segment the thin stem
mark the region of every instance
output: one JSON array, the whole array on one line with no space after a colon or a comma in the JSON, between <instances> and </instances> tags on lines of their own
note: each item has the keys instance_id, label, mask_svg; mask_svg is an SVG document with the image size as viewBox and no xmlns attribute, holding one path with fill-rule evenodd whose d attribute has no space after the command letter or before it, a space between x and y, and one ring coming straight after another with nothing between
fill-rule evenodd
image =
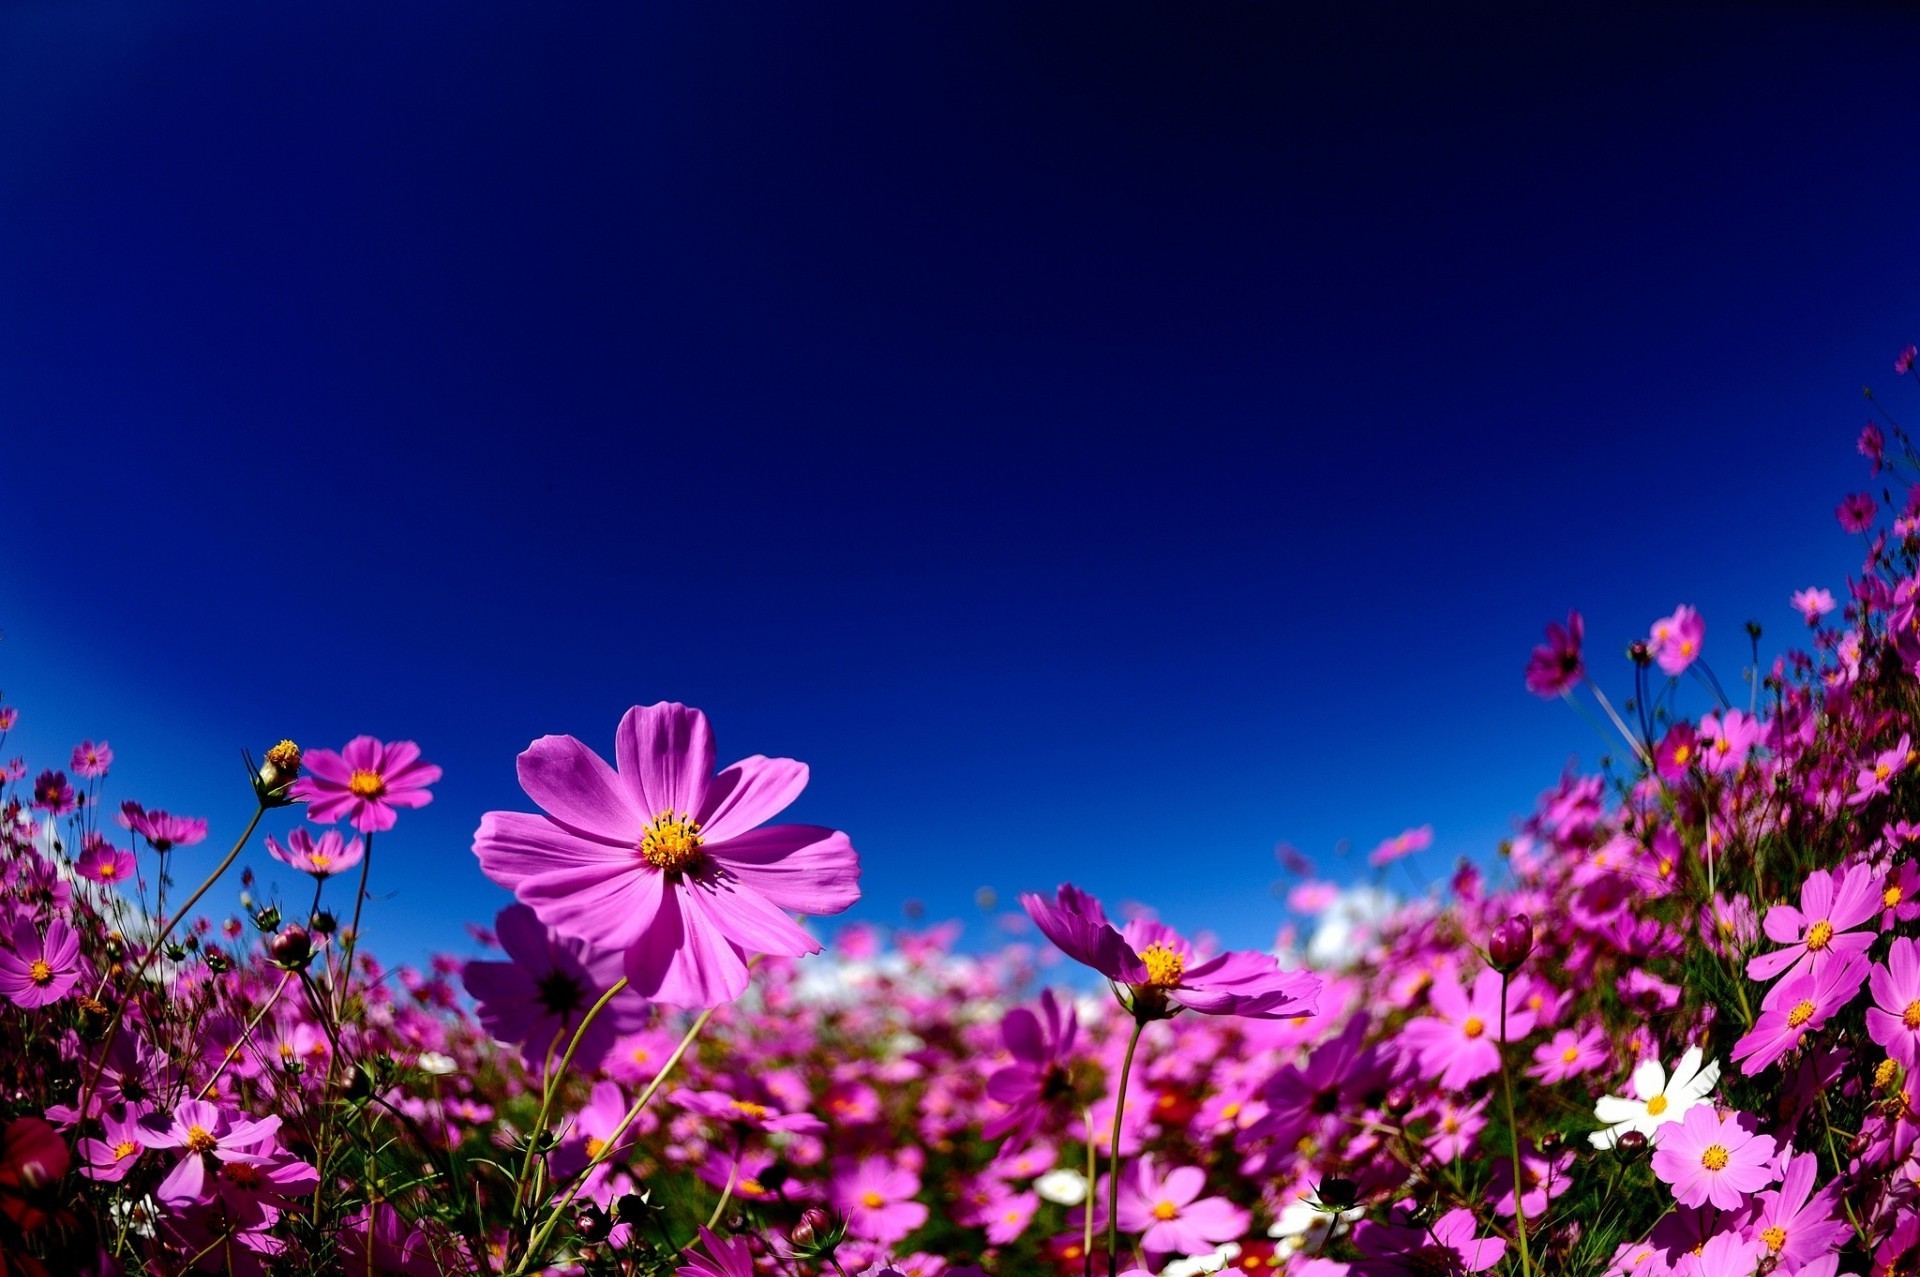
<instances>
[{"instance_id":1,"label":"thin stem","mask_svg":"<svg viewBox=\"0 0 1920 1277\"><path fill-rule=\"evenodd\" d=\"M530 1185L535 1156L535 1147L545 1130L553 1098L557 1092L559 1079L566 1073L589 1026L605 1006L629 985L624 975L605 992L589 1011L573 1034L557 1071L550 1070L543 1080L542 1102L520 1173L516 1180L515 1212L522 1206L524 1189Z\"/></svg>"},{"instance_id":2,"label":"thin stem","mask_svg":"<svg viewBox=\"0 0 1920 1277\"><path fill-rule=\"evenodd\" d=\"M737 1177L743 1150L740 1144L736 1144L727 1179L720 1198L706 1224L708 1230L715 1229L730 1199Z\"/></svg>"},{"instance_id":3,"label":"thin stem","mask_svg":"<svg viewBox=\"0 0 1920 1277\"><path fill-rule=\"evenodd\" d=\"M1516 1230L1523 1277L1531 1277L1531 1265L1525 1215L1524 1195L1525 1191L1518 1131L1515 1118L1510 1075L1506 1052L1507 1038L1508 994L1511 973L1502 971L1500 1015L1500 1056L1501 1076L1512 1162Z\"/></svg>"},{"instance_id":4,"label":"thin stem","mask_svg":"<svg viewBox=\"0 0 1920 1277\"><path fill-rule=\"evenodd\" d=\"M366 897L374 838L373 832L368 832L365 837L365 844L351 925L344 939L340 986L335 995L335 1018L339 1018L344 1014L346 999L353 976L353 958L360 928L363 904Z\"/></svg>"},{"instance_id":5,"label":"thin stem","mask_svg":"<svg viewBox=\"0 0 1920 1277\"><path fill-rule=\"evenodd\" d=\"M202 1088L192 1097L196 1102L204 1100L214 1087L227 1066L233 1062L244 1045L249 1043L253 1034L294 976L294 972L286 971L283 975L277 987L256 1013L246 1024L241 1035L227 1052L219 1065L212 1073Z\"/></svg>"},{"instance_id":6,"label":"thin stem","mask_svg":"<svg viewBox=\"0 0 1920 1277\"><path fill-rule=\"evenodd\" d=\"M550 1211L545 1221L534 1235L512 1277L520 1277L530 1271L531 1265L562 1216L593 1170L606 1161L616 1151L620 1140L713 1015L717 1007L707 1007L697 1018L659 1071L608 1137L601 1151L589 1159L563 1197Z\"/></svg>"},{"instance_id":7,"label":"thin stem","mask_svg":"<svg viewBox=\"0 0 1920 1277\"><path fill-rule=\"evenodd\" d=\"M1093 1122L1091 1108L1082 1109L1087 1134L1086 1153L1086 1203L1083 1248L1083 1277L1092 1277L1093 1247L1093 1197L1096 1180L1096 1149L1093 1133Z\"/></svg>"},{"instance_id":8,"label":"thin stem","mask_svg":"<svg viewBox=\"0 0 1920 1277\"><path fill-rule=\"evenodd\" d=\"M1118 1277L1117 1226L1117 1203L1120 1174L1120 1149L1123 1112L1131 1066L1137 1045L1147 1021L1136 1016L1135 1025L1127 1046L1120 1075L1112 1126L1109 1165L1109 1219L1107 1229L1107 1242L1109 1250L1109 1277Z\"/></svg>"}]
</instances>

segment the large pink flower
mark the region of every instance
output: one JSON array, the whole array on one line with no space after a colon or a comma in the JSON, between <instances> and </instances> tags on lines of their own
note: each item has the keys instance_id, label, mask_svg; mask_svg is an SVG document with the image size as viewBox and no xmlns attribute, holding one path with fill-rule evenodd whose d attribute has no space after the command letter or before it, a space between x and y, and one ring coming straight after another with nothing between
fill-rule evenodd
<instances>
[{"instance_id":1,"label":"large pink flower","mask_svg":"<svg viewBox=\"0 0 1920 1277\"><path fill-rule=\"evenodd\" d=\"M841 913L858 899L859 860L845 833L812 825L759 826L789 805L805 787L809 770L796 760L751 756L714 775L715 747L705 714L677 702L629 709L616 734L617 770L572 736L543 736L518 757L518 775L524 791L546 814L488 812L472 844L486 875L511 890L553 928L598 946L621 951L631 988L654 1001L681 1006L713 1006L739 997L748 984L747 952L794 956L818 952L821 947L782 910L814 915Z\"/></svg>"},{"instance_id":2,"label":"large pink flower","mask_svg":"<svg viewBox=\"0 0 1920 1277\"><path fill-rule=\"evenodd\" d=\"M353 739L340 753L323 749L309 750L302 759L306 774L294 782L288 793L307 802L309 820L328 825L344 817L362 834L391 830L398 819L394 808L417 808L427 805L432 797L426 787L441 779L442 768L421 762L421 749L412 741L383 742L364 734Z\"/></svg>"}]
</instances>

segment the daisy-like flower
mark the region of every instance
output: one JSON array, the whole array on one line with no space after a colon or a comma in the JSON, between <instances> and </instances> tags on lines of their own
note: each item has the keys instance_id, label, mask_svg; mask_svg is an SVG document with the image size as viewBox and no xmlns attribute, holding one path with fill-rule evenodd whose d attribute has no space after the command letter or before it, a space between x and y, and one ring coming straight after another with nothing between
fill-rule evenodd
<instances>
[{"instance_id":1,"label":"daisy-like flower","mask_svg":"<svg viewBox=\"0 0 1920 1277\"><path fill-rule=\"evenodd\" d=\"M859 860L845 833L806 824L757 827L789 805L807 784L808 768L795 760L750 756L714 776L714 739L704 714L677 703L631 708L616 735L617 770L572 736L543 736L518 757L521 787L545 814L490 812L483 817L472 847L488 877L512 890L550 926L600 947L622 952L630 987L653 1001L702 1008L732 1001L747 989L747 952L795 957L819 952L821 946L784 911L816 915L841 913L858 899Z\"/></svg>"},{"instance_id":2,"label":"daisy-like flower","mask_svg":"<svg viewBox=\"0 0 1920 1277\"><path fill-rule=\"evenodd\" d=\"M998 1155L1003 1160L1021 1152L1031 1141L1050 1105L1071 1097L1069 1069L1078 1032L1078 1018L1070 1003L1063 1005L1049 988L1041 993L1039 1014L1021 1006L1008 1011L1001 1023L1002 1038L1014 1062L994 1072L986 1082L987 1095L1007 1109L987 1119L982 1133L987 1140L1009 1135Z\"/></svg>"},{"instance_id":3,"label":"daisy-like flower","mask_svg":"<svg viewBox=\"0 0 1920 1277\"><path fill-rule=\"evenodd\" d=\"M1756 1238L1749 1237L1743 1230L1734 1229L1715 1234L1694 1252L1684 1253L1672 1268L1674 1277L1752 1277L1766 1251L1764 1244Z\"/></svg>"},{"instance_id":4,"label":"daisy-like flower","mask_svg":"<svg viewBox=\"0 0 1920 1277\"><path fill-rule=\"evenodd\" d=\"M1619 1137L1631 1129L1651 1138L1664 1125L1680 1121L1712 1092L1721 1072L1718 1061L1704 1061L1700 1047L1690 1047L1682 1054L1670 1077L1657 1059L1644 1059L1635 1069L1630 1081L1631 1096L1604 1096L1595 1103L1595 1116L1608 1127L1590 1134L1590 1142L1597 1149L1613 1148Z\"/></svg>"},{"instance_id":5,"label":"daisy-like flower","mask_svg":"<svg viewBox=\"0 0 1920 1277\"><path fill-rule=\"evenodd\" d=\"M1794 592L1790 600L1792 607L1803 615L1809 626L1817 625L1821 617L1833 611L1836 605L1834 597L1831 592L1823 588L1815 587Z\"/></svg>"},{"instance_id":6,"label":"daisy-like flower","mask_svg":"<svg viewBox=\"0 0 1920 1277\"><path fill-rule=\"evenodd\" d=\"M699 1230L700 1240L706 1251L706 1255L686 1254L684 1263L677 1270L678 1277L753 1277L755 1270L753 1252L746 1238L737 1237L722 1239L702 1225Z\"/></svg>"},{"instance_id":7,"label":"daisy-like flower","mask_svg":"<svg viewBox=\"0 0 1920 1277\"><path fill-rule=\"evenodd\" d=\"M1554 1084L1591 1071L1603 1064L1611 1057L1605 1028L1594 1026L1581 1035L1567 1029L1558 1030L1550 1041L1535 1049L1533 1056L1534 1063L1525 1070L1527 1074L1547 1084Z\"/></svg>"},{"instance_id":8,"label":"daisy-like flower","mask_svg":"<svg viewBox=\"0 0 1920 1277\"><path fill-rule=\"evenodd\" d=\"M1044 935L1069 956L1130 989L1132 1013L1142 1018L1163 1018L1181 1009L1211 1014L1273 1019L1314 1014L1322 982L1311 973L1283 971L1272 955L1247 951L1227 952L1202 960L1185 939L1161 922L1134 918L1123 931L1114 929L1097 900L1069 884L1060 887L1054 905L1033 894L1022 895L1022 904Z\"/></svg>"},{"instance_id":9,"label":"daisy-like flower","mask_svg":"<svg viewBox=\"0 0 1920 1277\"><path fill-rule=\"evenodd\" d=\"M29 918L16 920L9 935L8 947L0 948L0 994L22 1008L37 1008L60 1001L69 995L81 976L80 936L58 917L49 922L44 939Z\"/></svg>"},{"instance_id":10,"label":"daisy-like flower","mask_svg":"<svg viewBox=\"0 0 1920 1277\"><path fill-rule=\"evenodd\" d=\"M55 818L63 816L74 810L77 802L76 792L63 772L45 770L36 779L32 790L31 806L44 811Z\"/></svg>"},{"instance_id":11,"label":"daisy-like flower","mask_svg":"<svg viewBox=\"0 0 1920 1277\"><path fill-rule=\"evenodd\" d=\"M468 993L476 999L479 1023L497 1040L522 1044L524 1057L536 1064L552 1049L564 1050L589 1011L621 977L622 956L563 935L543 925L528 906L515 903L497 914L496 931L508 961L469 961L461 974ZM651 1015L647 1002L629 990L616 994L579 1036L575 1062L585 1069L599 1065L617 1038L643 1028Z\"/></svg>"},{"instance_id":12,"label":"daisy-like flower","mask_svg":"<svg viewBox=\"0 0 1920 1277\"><path fill-rule=\"evenodd\" d=\"M354 828L365 834L390 830L397 821L396 808L417 809L431 802L427 787L442 778L442 768L421 761L421 751L413 741L382 742L366 734L353 739L341 752L319 749L306 752L302 759L303 775L289 787L288 796L307 801L309 819L326 825L345 817Z\"/></svg>"},{"instance_id":13,"label":"daisy-like flower","mask_svg":"<svg viewBox=\"0 0 1920 1277\"><path fill-rule=\"evenodd\" d=\"M241 1161L262 1164L272 1161L272 1154L263 1151L281 1124L278 1115L255 1121L206 1101L185 1100L170 1113L152 1113L140 1120L139 1140L148 1149L181 1151L179 1160L154 1192L161 1201L171 1203L205 1202L215 1194L209 1181L207 1162Z\"/></svg>"},{"instance_id":14,"label":"daisy-like flower","mask_svg":"<svg viewBox=\"0 0 1920 1277\"><path fill-rule=\"evenodd\" d=\"M1801 888L1799 908L1781 904L1770 908L1763 922L1763 930L1770 939L1787 947L1753 957L1747 965L1747 977L1757 981L1770 980L1785 973L1796 974L1805 967L1819 967L1840 952L1864 952L1873 943L1873 932L1858 930L1880 912L1881 900L1874 873L1866 865L1856 864L1843 871L1812 870Z\"/></svg>"},{"instance_id":15,"label":"daisy-like flower","mask_svg":"<svg viewBox=\"0 0 1920 1277\"><path fill-rule=\"evenodd\" d=\"M112 763L114 756L106 741L95 742L88 740L76 745L72 753L71 765L75 773L87 779L97 779L105 776Z\"/></svg>"},{"instance_id":16,"label":"daisy-like flower","mask_svg":"<svg viewBox=\"0 0 1920 1277\"><path fill-rule=\"evenodd\" d=\"M1429 992L1429 1008L1437 1014L1411 1020L1401 1031L1400 1044L1418 1055L1422 1069L1437 1075L1440 1087L1456 1091L1500 1068L1499 1041L1521 1041L1533 1031L1537 1016L1527 1005L1523 986L1509 985L1506 995L1505 1039L1501 1039L1501 999L1503 979L1497 971L1485 969L1476 976L1470 995L1450 969L1436 978Z\"/></svg>"},{"instance_id":17,"label":"daisy-like flower","mask_svg":"<svg viewBox=\"0 0 1920 1277\"><path fill-rule=\"evenodd\" d=\"M683 1088L670 1093L669 1100L690 1112L710 1120L768 1133L817 1134L824 1132L827 1124L810 1113L785 1113L773 1106L740 1099L721 1091L694 1091Z\"/></svg>"},{"instance_id":18,"label":"daisy-like flower","mask_svg":"<svg viewBox=\"0 0 1920 1277\"><path fill-rule=\"evenodd\" d=\"M1656 1177L1672 1186L1676 1200L1683 1206L1699 1206L1709 1202L1722 1210L1743 1207L1749 1196L1775 1181L1775 1140L1751 1129L1751 1120L1746 1114L1719 1111L1704 1103L1690 1109L1681 1121L1663 1126L1654 1133L1655 1150L1651 1165Z\"/></svg>"},{"instance_id":19,"label":"daisy-like flower","mask_svg":"<svg viewBox=\"0 0 1920 1277\"><path fill-rule=\"evenodd\" d=\"M317 840L304 828L296 828L288 833L285 846L269 835L264 840L266 849L273 858L296 869L322 879L357 865L363 859L365 843L358 837L349 841L336 829L325 829Z\"/></svg>"},{"instance_id":20,"label":"daisy-like flower","mask_svg":"<svg viewBox=\"0 0 1920 1277\"><path fill-rule=\"evenodd\" d=\"M135 858L132 852L114 847L95 832L87 837L85 846L75 862L75 873L82 878L105 885L110 885L131 879L135 872Z\"/></svg>"},{"instance_id":21,"label":"daisy-like flower","mask_svg":"<svg viewBox=\"0 0 1920 1277\"><path fill-rule=\"evenodd\" d=\"M1863 954L1847 951L1824 965L1781 980L1769 992L1752 1029L1735 1044L1731 1054L1745 1075L1754 1076L1800 1045L1806 1036L1823 1028L1829 1018L1853 999L1867 975L1867 960Z\"/></svg>"},{"instance_id":22,"label":"daisy-like flower","mask_svg":"<svg viewBox=\"0 0 1920 1277\"><path fill-rule=\"evenodd\" d=\"M1186 1255L1206 1254L1220 1243L1241 1238L1252 1222L1248 1212L1222 1197L1200 1197L1206 1186L1206 1174L1198 1167L1180 1166L1159 1174L1150 1155L1136 1159L1122 1170L1116 1218L1121 1231L1139 1235L1141 1248L1153 1256L1171 1253ZM1096 1196L1103 1202L1108 1190L1101 1188Z\"/></svg>"},{"instance_id":23,"label":"daisy-like flower","mask_svg":"<svg viewBox=\"0 0 1920 1277\"><path fill-rule=\"evenodd\" d=\"M1403 1274L1478 1272L1491 1268L1502 1259L1508 1246L1502 1238L1478 1238L1473 1211L1461 1208L1446 1213L1426 1226L1363 1220L1354 1226L1353 1242L1364 1258L1351 1269L1362 1277L1398 1277Z\"/></svg>"},{"instance_id":24,"label":"daisy-like flower","mask_svg":"<svg viewBox=\"0 0 1920 1277\"><path fill-rule=\"evenodd\" d=\"M160 809L146 810L136 802L122 803L121 823L128 829L144 838L155 852L165 853L177 846L191 846L203 841L209 831L206 819L178 817Z\"/></svg>"},{"instance_id":25,"label":"daisy-like flower","mask_svg":"<svg viewBox=\"0 0 1920 1277\"><path fill-rule=\"evenodd\" d=\"M1782 1159L1783 1176L1780 1188L1760 1195L1760 1210L1752 1225L1767 1253L1778 1256L1786 1271L1792 1271L1824 1255L1834 1253L1851 1231L1847 1223L1838 1217L1838 1190L1833 1184L1815 1193L1818 1170L1817 1159L1812 1153L1786 1153Z\"/></svg>"},{"instance_id":26,"label":"daisy-like flower","mask_svg":"<svg viewBox=\"0 0 1920 1277\"><path fill-rule=\"evenodd\" d=\"M842 1163L837 1169L831 1189L832 1204L846 1218L850 1235L887 1245L894 1244L925 1223L929 1213L927 1205L913 1200L920 1188L920 1178L914 1171L877 1156L869 1156L855 1163Z\"/></svg>"},{"instance_id":27,"label":"daisy-like flower","mask_svg":"<svg viewBox=\"0 0 1920 1277\"><path fill-rule=\"evenodd\" d=\"M102 1116L101 1138L85 1137L78 1140L76 1150L86 1164L79 1168L79 1175L101 1182L119 1182L136 1166L143 1149L136 1114L108 1112Z\"/></svg>"},{"instance_id":28,"label":"daisy-like flower","mask_svg":"<svg viewBox=\"0 0 1920 1277\"><path fill-rule=\"evenodd\" d=\"M1570 611L1566 627L1549 622L1546 643L1534 649L1526 669L1525 680L1527 689L1534 694L1549 699L1562 694L1578 684L1585 673L1582 652L1584 621L1579 611Z\"/></svg>"},{"instance_id":29,"label":"daisy-like flower","mask_svg":"<svg viewBox=\"0 0 1920 1277\"><path fill-rule=\"evenodd\" d=\"M1699 656L1704 640L1704 621L1694 609L1682 604L1669 616L1656 621L1651 627L1647 649L1664 673L1673 676L1683 673Z\"/></svg>"},{"instance_id":30,"label":"daisy-like flower","mask_svg":"<svg viewBox=\"0 0 1920 1277\"><path fill-rule=\"evenodd\" d=\"M1910 734L1903 733L1896 745L1877 754L1873 762L1860 768L1856 777L1856 790L1847 799L1848 805L1863 805L1875 797L1889 794L1891 779L1907 768L1915 759Z\"/></svg>"},{"instance_id":31,"label":"daisy-like flower","mask_svg":"<svg viewBox=\"0 0 1920 1277\"><path fill-rule=\"evenodd\" d=\"M1920 1061L1920 952L1912 939L1901 935L1892 942L1885 965L1874 964L1868 978L1875 1005L1865 1011L1869 1036L1906 1068L1912 1071Z\"/></svg>"},{"instance_id":32,"label":"daisy-like flower","mask_svg":"<svg viewBox=\"0 0 1920 1277\"><path fill-rule=\"evenodd\" d=\"M1385 840L1369 853L1368 862L1371 866L1379 867L1430 847L1433 839L1433 829L1430 824L1410 829Z\"/></svg>"},{"instance_id":33,"label":"daisy-like flower","mask_svg":"<svg viewBox=\"0 0 1920 1277\"><path fill-rule=\"evenodd\" d=\"M1761 742L1764 730L1757 720L1738 710L1729 710L1723 717L1710 713L1702 718L1700 728L1703 764L1710 773L1723 774L1738 771L1745 762L1753 747Z\"/></svg>"}]
</instances>

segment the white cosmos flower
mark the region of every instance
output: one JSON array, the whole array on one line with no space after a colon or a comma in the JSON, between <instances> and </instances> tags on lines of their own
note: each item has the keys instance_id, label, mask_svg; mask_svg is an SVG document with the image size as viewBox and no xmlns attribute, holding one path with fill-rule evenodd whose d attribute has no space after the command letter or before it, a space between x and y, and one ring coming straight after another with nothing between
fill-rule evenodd
<instances>
[{"instance_id":1,"label":"white cosmos flower","mask_svg":"<svg viewBox=\"0 0 1920 1277\"><path fill-rule=\"evenodd\" d=\"M1061 1168L1048 1172L1037 1179L1034 1185L1035 1190L1040 1197L1047 1201L1066 1206L1077 1205L1086 1199L1088 1183L1082 1174L1069 1168Z\"/></svg>"},{"instance_id":2,"label":"white cosmos flower","mask_svg":"<svg viewBox=\"0 0 1920 1277\"><path fill-rule=\"evenodd\" d=\"M1352 1222L1360 1218L1365 1212L1358 1207L1336 1212L1316 1204L1306 1196L1287 1201L1268 1231L1269 1236L1278 1240L1280 1253L1289 1254L1298 1251L1310 1256L1318 1255L1330 1237L1344 1236Z\"/></svg>"},{"instance_id":3,"label":"white cosmos flower","mask_svg":"<svg viewBox=\"0 0 1920 1277\"><path fill-rule=\"evenodd\" d=\"M1620 1136L1633 1129L1651 1138L1658 1126L1681 1120L1692 1107L1704 1101L1716 1085L1721 1070L1718 1061L1703 1062L1703 1052L1697 1047L1690 1047L1679 1059L1670 1078L1656 1057L1643 1060L1632 1073L1630 1088L1634 1096L1604 1096L1595 1103L1595 1116L1609 1128L1591 1133L1590 1141L1597 1150L1613 1148Z\"/></svg>"}]
</instances>

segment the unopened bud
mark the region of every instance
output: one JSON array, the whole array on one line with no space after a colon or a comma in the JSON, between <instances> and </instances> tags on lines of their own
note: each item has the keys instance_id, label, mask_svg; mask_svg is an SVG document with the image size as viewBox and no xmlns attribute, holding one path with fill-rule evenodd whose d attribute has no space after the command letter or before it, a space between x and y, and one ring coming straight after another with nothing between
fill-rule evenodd
<instances>
[{"instance_id":1,"label":"unopened bud","mask_svg":"<svg viewBox=\"0 0 1920 1277\"><path fill-rule=\"evenodd\" d=\"M789 1233L789 1238L796 1248L808 1250L820 1244L832 1227L832 1219L824 1209L811 1207L804 1211Z\"/></svg>"},{"instance_id":2,"label":"unopened bud","mask_svg":"<svg viewBox=\"0 0 1920 1277\"><path fill-rule=\"evenodd\" d=\"M1648 1136L1637 1130L1627 1130L1616 1139L1616 1148L1628 1157L1635 1157L1644 1152L1649 1144Z\"/></svg>"},{"instance_id":3,"label":"unopened bud","mask_svg":"<svg viewBox=\"0 0 1920 1277\"><path fill-rule=\"evenodd\" d=\"M583 1238L591 1242L601 1241L611 1232L612 1220L596 1205L591 1202L576 1203L574 1210L574 1224L577 1231Z\"/></svg>"},{"instance_id":4,"label":"unopened bud","mask_svg":"<svg viewBox=\"0 0 1920 1277\"><path fill-rule=\"evenodd\" d=\"M1336 1211L1349 1209L1356 1205L1359 1199L1359 1186L1354 1180L1339 1175L1322 1180L1316 1194L1321 1206Z\"/></svg>"},{"instance_id":5,"label":"unopened bud","mask_svg":"<svg viewBox=\"0 0 1920 1277\"><path fill-rule=\"evenodd\" d=\"M333 934L338 926L336 918L332 913L323 910L315 912L310 919L310 929L314 934L325 936Z\"/></svg>"},{"instance_id":6,"label":"unopened bud","mask_svg":"<svg viewBox=\"0 0 1920 1277\"><path fill-rule=\"evenodd\" d=\"M284 969L294 971L304 970L311 961L313 950L311 938L305 929L296 924L290 924L274 936L268 947L274 964Z\"/></svg>"},{"instance_id":7,"label":"unopened bud","mask_svg":"<svg viewBox=\"0 0 1920 1277\"><path fill-rule=\"evenodd\" d=\"M278 929L281 919L281 914L276 906L268 905L254 914L253 920L257 928L263 932L270 933Z\"/></svg>"},{"instance_id":8,"label":"unopened bud","mask_svg":"<svg viewBox=\"0 0 1920 1277\"><path fill-rule=\"evenodd\" d=\"M1644 640L1636 640L1628 646L1627 655L1634 664L1641 666L1649 665L1652 660L1651 654L1647 644Z\"/></svg>"},{"instance_id":9,"label":"unopened bud","mask_svg":"<svg viewBox=\"0 0 1920 1277\"><path fill-rule=\"evenodd\" d=\"M1527 914L1518 914L1497 925L1489 942L1489 957L1494 968L1504 975L1512 975L1526 960L1534 946L1533 926Z\"/></svg>"}]
</instances>

